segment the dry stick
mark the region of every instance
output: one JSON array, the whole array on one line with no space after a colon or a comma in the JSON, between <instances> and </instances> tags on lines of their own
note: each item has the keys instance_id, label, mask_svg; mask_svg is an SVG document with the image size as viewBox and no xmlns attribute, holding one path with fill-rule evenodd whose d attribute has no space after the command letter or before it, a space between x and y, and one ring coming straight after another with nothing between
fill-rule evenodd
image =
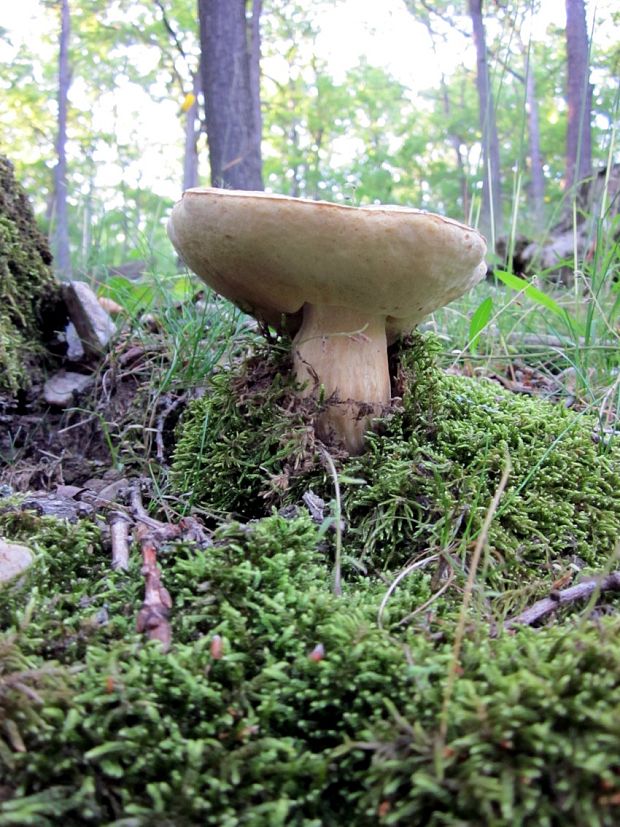
<instances>
[{"instance_id":1,"label":"dry stick","mask_svg":"<svg viewBox=\"0 0 620 827\"><path fill-rule=\"evenodd\" d=\"M335 557L333 581L333 591L336 596L342 596L341 571L342 537L341 502L340 490L338 477L334 462L326 448L321 447L320 450L326 462L334 484L336 505L335 521L336 541Z\"/></svg>"},{"instance_id":2,"label":"dry stick","mask_svg":"<svg viewBox=\"0 0 620 827\"><path fill-rule=\"evenodd\" d=\"M159 462L165 464L165 450L163 434L166 421L170 414L178 407L182 404L187 401L187 394L184 394L171 401L157 419L156 426L156 457Z\"/></svg>"},{"instance_id":3,"label":"dry stick","mask_svg":"<svg viewBox=\"0 0 620 827\"><path fill-rule=\"evenodd\" d=\"M449 667L442 707L439 734L439 748L443 747L447 733L448 717L449 708L460 664L460 656L467 617L467 613L473 590L474 583L482 551L487 539L488 532L503 492L506 486L511 469L510 457L507 455L501 478L486 514L472 557L467 580L465 585L462 603L453 646L452 657Z\"/></svg>"},{"instance_id":4,"label":"dry stick","mask_svg":"<svg viewBox=\"0 0 620 827\"><path fill-rule=\"evenodd\" d=\"M129 528L130 520L126 515L118 511L112 511L108 518L111 536L112 554L112 568L115 570L128 570L129 552Z\"/></svg>"},{"instance_id":5,"label":"dry stick","mask_svg":"<svg viewBox=\"0 0 620 827\"><path fill-rule=\"evenodd\" d=\"M601 577L595 577L584 581L560 591L552 592L550 596L538 601L518 615L506 621L504 625L507 630L519 625L531 625L546 616L556 611L560 605L589 598L596 592L601 592L613 590L620 590L620 570Z\"/></svg>"},{"instance_id":6,"label":"dry stick","mask_svg":"<svg viewBox=\"0 0 620 827\"><path fill-rule=\"evenodd\" d=\"M137 631L146 633L149 639L161 641L163 651L169 651L172 637L169 618L172 601L169 593L161 582L161 576L156 560L157 542L179 536L180 530L178 526L160 524L160 528L153 530L142 520L146 515L142 502L138 485L132 488L131 499L132 509L141 521L135 530L135 536L139 543L143 560L142 573L145 578L145 590L143 603L137 618Z\"/></svg>"},{"instance_id":7,"label":"dry stick","mask_svg":"<svg viewBox=\"0 0 620 827\"><path fill-rule=\"evenodd\" d=\"M156 545L154 533L149 531L143 523L136 527L136 537L140 545L143 561L142 572L145 578L145 590L143 603L138 615L136 624L138 632L145 632L150 640L160 640L164 652L169 650L172 636L169 618L172 601L169 593L161 582L161 577L156 558Z\"/></svg>"}]
</instances>

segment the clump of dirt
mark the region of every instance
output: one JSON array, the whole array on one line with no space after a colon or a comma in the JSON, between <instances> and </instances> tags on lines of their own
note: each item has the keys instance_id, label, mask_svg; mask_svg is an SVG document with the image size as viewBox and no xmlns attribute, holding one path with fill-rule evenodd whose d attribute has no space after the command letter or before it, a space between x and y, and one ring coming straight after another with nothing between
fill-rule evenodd
<instances>
[{"instance_id":1,"label":"clump of dirt","mask_svg":"<svg viewBox=\"0 0 620 827\"><path fill-rule=\"evenodd\" d=\"M171 451L174 428L185 397L181 392L159 393L160 371L165 360L155 337L151 343L138 342L129 335L120 338L99 366L79 365L80 370L92 372L93 382L88 390L75 398L73 406L60 411L44 403L41 384L32 386L27 396L0 399L0 482L15 491L40 490L49 491L59 485L82 485L91 478L104 475L108 478L121 475L143 473L151 460L164 465Z\"/></svg>"}]
</instances>

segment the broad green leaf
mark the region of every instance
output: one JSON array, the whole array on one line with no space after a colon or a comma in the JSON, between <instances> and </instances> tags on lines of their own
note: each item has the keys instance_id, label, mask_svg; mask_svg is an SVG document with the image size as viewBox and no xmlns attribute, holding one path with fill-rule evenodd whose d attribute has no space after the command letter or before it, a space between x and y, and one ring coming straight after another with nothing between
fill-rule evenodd
<instances>
[{"instance_id":1,"label":"broad green leaf","mask_svg":"<svg viewBox=\"0 0 620 827\"><path fill-rule=\"evenodd\" d=\"M491 297L486 297L480 304L471 317L468 338L472 352L476 349L478 342L479 335L488 323L492 313L493 305L493 301Z\"/></svg>"},{"instance_id":2,"label":"broad green leaf","mask_svg":"<svg viewBox=\"0 0 620 827\"><path fill-rule=\"evenodd\" d=\"M505 271L495 270L494 273L502 282L512 289L522 292L535 302L545 307L555 314L565 319L568 317L567 311L560 306L555 300L541 290L530 284L527 280Z\"/></svg>"},{"instance_id":3,"label":"broad green leaf","mask_svg":"<svg viewBox=\"0 0 620 827\"><path fill-rule=\"evenodd\" d=\"M131 314L136 314L144 309L152 306L154 302L154 290L150 285L146 285L142 283L135 283L122 276L111 276L98 288L98 294L112 299L121 305Z\"/></svg>"}]
</instances>

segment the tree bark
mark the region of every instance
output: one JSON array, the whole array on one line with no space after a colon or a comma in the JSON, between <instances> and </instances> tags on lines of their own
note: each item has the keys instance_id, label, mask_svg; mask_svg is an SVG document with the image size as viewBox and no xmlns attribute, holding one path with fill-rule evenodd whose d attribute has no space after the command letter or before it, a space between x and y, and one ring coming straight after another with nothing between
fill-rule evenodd
<instances>
[{"instance_id":1,"label":"tree bark","mask_svg":"<svg viewBox=\"0 0 620 827\"><path fill-rule=\"evenodd\" d=\"M496 240L501 233L503 224L501 184L501 170L497 129L488 65L485 30L482 15L482 0L468 0L468 4L477 56L477 87L479 102L479 113L482 138L483 184L483 197L481 217L481 229L488 235L491 248L494 248Z\"/></svg>"},{"instance_id":2,"label":"tree bark","mask_svg":"<svg viewBox=\"0 0 620 827\"><path fill-rule=\"evenodd\" d=\"M185 114L185 136L184 155L183 178L183 190L198 186L199 180L199 163L197 147L198 139L201 131L200 127L196 127L199 117L199 109L198 98L200 90L200 72L198 71L194 74L192 92L194 96L194 101Z\"/></svg>"},{"instance_id":3,"label":"tree bark","mask_svg":"<svg viewBox=\"0 0 620 827\"><path fill-rule=\"evenodd\" d=\"M584 0L566 0L567 94L568 116L566 143L566 165L565 188L567 192L575 188L592 174L591 124L592 96L592 86L589 81L589 47Z\"/></svg>"},{"instance_id":4,"label":"tree bark","mask_svg":"<svg viewBox=\"0 0 620 827\"><path fill-rule=\"evenodd\" d=\"M261 153L260 100L258 96L258 79L260 47L259 30L260 1L254 0L252 17L249 23L246 17L246 0L198 0L201 48L201 68L212 184L221 187L246 190L263 190Z\"/></svg>"},{"instance_id":5,"label":"tree bark","mask_svg":"<svg viewBox=\"0 0 620 827\"><path fill-rule=\"evenodd\" d=\"M528 120L528 127L530 166L530 201L535 222L542 220L544 213L545 182L540 144L539 109L536 94L534 73L530 48L526 60L526 105Z\"/></svg>"},{"instance_id":6,"label":"tree bark","mask_svg":"<svg viewBox=\"0 0 620 827\"><path fill-rule=\"evenodd\" d=\"M55 230L53 236L53 247L55 258L55 269L62 277L71 278L71 269L67 201L67 160L66 156L67 126L68 94L71 82L71 73L69 63L70 13L68 0L60 0L60 24L58 86L58 114L56 148L57 162L54 173Z\"/></svg>"}]
</instances>

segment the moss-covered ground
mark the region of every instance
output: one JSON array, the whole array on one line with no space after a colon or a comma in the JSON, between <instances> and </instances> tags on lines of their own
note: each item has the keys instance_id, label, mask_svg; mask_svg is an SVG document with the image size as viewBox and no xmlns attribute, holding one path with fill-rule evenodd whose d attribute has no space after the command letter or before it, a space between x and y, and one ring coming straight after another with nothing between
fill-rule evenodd
<instances>
[{"instance_id":1,"label":"moss-covered ground","mask_svg":"<svg viewBox=\"0 0 620 827\"><path fill-rule=\"evenodd\" d=\"M394 382L403 399L368 440L364 455L338 461L348 557L353 566L377 570L398 568L419 552L466 554L481 525L505 464L510 463L509 483L489 533L486 578L503 593L537 571L543 579L558 566L598 564L612 552L620 534L620 445L602 440L595 416L575 413L536 398L512 394L494 382L446 374L435 366L435 340L415 335L393 354ZM191 492L192 503L247 519L265 515L274 504L279 507L298 503L308 488L328 502L334 498L334 483L316 449L307 409L298 407L292 388L285 382L287 356L271 349L242 366L238 373L225 373L213 378L213 391L190 407L177 446L172 474L180 491Z\"/></svg>"},{"instance_id":2,"label":"moss-covered ground","mask_svg":"<svg viewBox=\"0 0 620 827\"><path fill-rule=\"evenodd\" d=\"M14 394L29 387L38 368L50 357L48 349L54 334L66 324L66 311L60 293L60 286L53 276L50 266L52 258L45 238L37 228L32 208L23 189L15 179L12 164L4 157L0 155L0 390Z\"/></svg>"},{"instance_id":3,"label":"moss-covered ground","mask_svg":"<svg viewBox=\"0 0 620 827\"><path fill-rule=\"evenodd\" d=\"M346 459L333 447L342 498L343 595L334 596L334 481L323 468L308 418L273 372L284 356L270 356L214 378L213 391L191 407L181 432L174 471L177 486L209 512L231 512L206 544L172 543L158 551L163 580L172 597L172 648L166 653L134 632L143 586L137 553L127 573L113 572L100 528L85 520L75 525L8 509L0 515L0 535L33 544L38 561L25 580L4 590L0 604L0 825L346 825L615 825L620 817L620 627L616 599L604 595L596 606L572 605L541 628L504 631L502 621L566 578L612 567L620 525L617 447L599 438L596 420L527 398L515 398L493 384L443 374L433 365L432 346L417 338L395 356L395 380L403 398L361 457ZM454 667L454 637L473 546L507 461L511 477L489 531L472 598L453 691L447 701L447 676ZM300 500L309 489L326 501L324 520L313 520ZM435 555L431 561L402 578L386 602L386 592L405 564Z\"/></svg>"}]
</instances>

